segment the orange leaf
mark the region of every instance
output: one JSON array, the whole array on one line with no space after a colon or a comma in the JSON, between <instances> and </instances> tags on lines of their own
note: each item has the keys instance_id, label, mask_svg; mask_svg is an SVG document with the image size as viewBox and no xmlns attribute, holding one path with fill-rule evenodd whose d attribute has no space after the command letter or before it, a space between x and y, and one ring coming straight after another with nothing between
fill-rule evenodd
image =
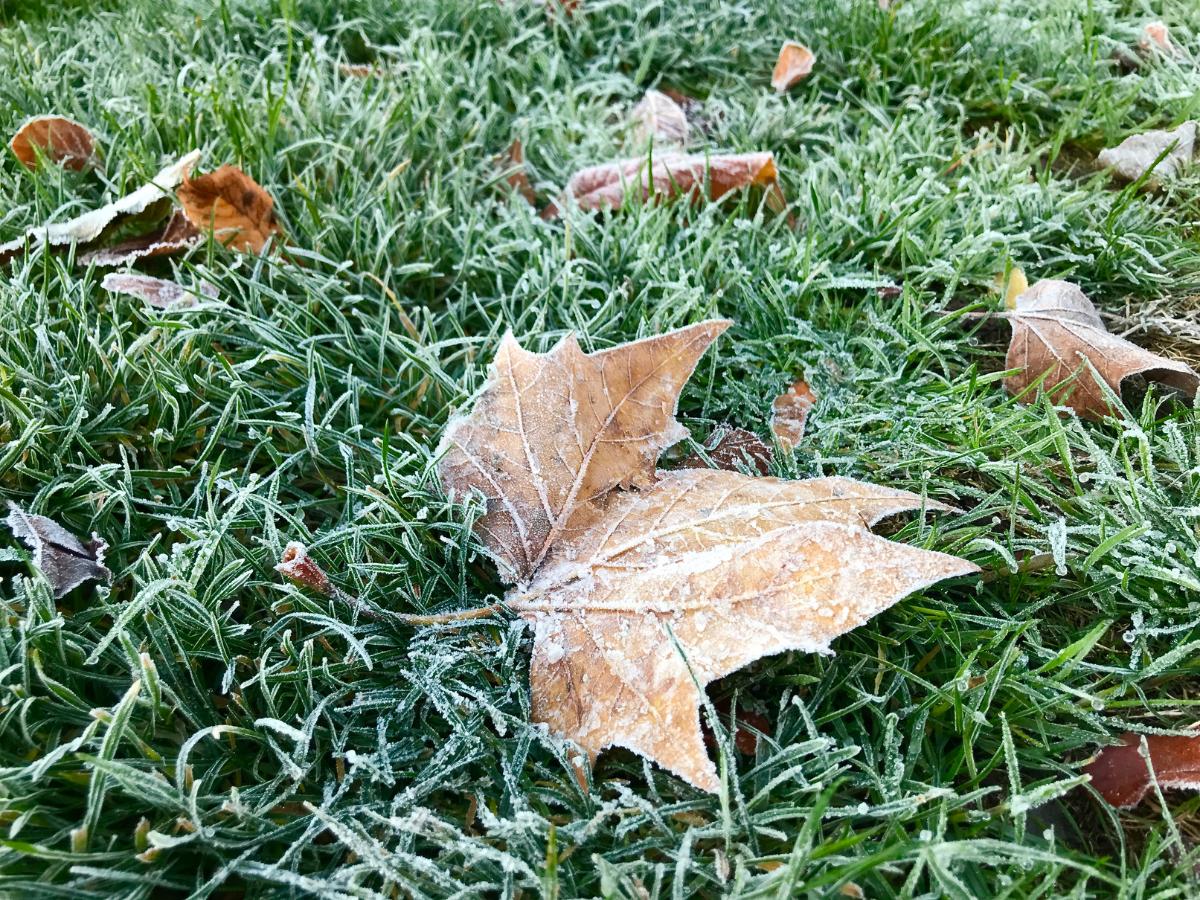
<instances>
[{"instance_id":1,"label":"orange leaf","mask_svg":"<svg viewBox=\"0 0 1200 900\"><path fill-rule=\"evenodd\" d=\"M94 160L94 143L92 135L83 125L62 116L47 115L33 118L24 123L10 141L10 147L20 162L30 170L35 170L39 163L39 156L76 171L82 171Z\"/></svg>"},{"instance_id":2,"label":"orange leaf","mask_svg":"<svg viewBox=\"0 0 1200 900\"><path fill-rule=\"evenodd\" d=\"M178 191L178 197L187 218L199 229L212 232L218 241L237 250L259 253L272 236L281 234L275 218L273 198L244 172L236 166L224 165L199 178L186 178Z\"/></svg>"},{"instance_id":3,"label":"orange leaf","mask_svg":"<svg viewBox=\"0 0 1200 900\"><path fill-rule=\"evenodd\" d=\"M1143 756L1141 746L1142 736L1132 733L1125 733L1120 744L1106 747L1082 770L1092 778L1091 783L1110 805L1121 808L1135 807L1150 789L1150 767L1154 772L1154 778L1161 787L1200 790L1200 736L1144 735L1149 758Z\"/></svg>"},{"instance_id":4,"label":"orange leaf","mask_svg":"<svg viewBox=\"0 0 1200 900\"><path fill-rule=\"evenodd\" d=\"M782 47L772 75L772 84L777 92L783 93L811 73L815 60L815 55L808 47L793 41L786 41Z\"/></svg>"},{"instance_id":5,"label":"orange leaf","mask_svg":"<svg viewBox=\"0 0 1200 900\"><path fill-rule=\"evenodd\" d=\"M815 394L805 380L798 380L787 391L777 397L772 404L772 430L779 444L786 449L794 448L803 437L807 416L817 399Z\"/></svg>"}]
</instances>

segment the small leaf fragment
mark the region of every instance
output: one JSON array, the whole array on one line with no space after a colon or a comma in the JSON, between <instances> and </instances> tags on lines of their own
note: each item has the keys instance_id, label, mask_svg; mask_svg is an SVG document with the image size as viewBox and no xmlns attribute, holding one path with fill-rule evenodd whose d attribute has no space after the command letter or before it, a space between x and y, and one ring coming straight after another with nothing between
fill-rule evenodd
<instances>
[{"instance_id":1,"label":"small leaf fragment","mask_svg":"<svg viewBox=\"0 0 1200 900\"><path fill-rule=\"evenodd\" d=\"M320 595L331 596L335 590L327 575L308 554L306 546L302 542L292 541L287 544L279 562L275 567L276 571L295 584L309 589Z\"/></svg>"},{"instance_id":2,"label":"small leaf fragment","mask_svg":"<svg viewBox=\"0 0 1200 900\"><path fill-rule=\"evenodd\" d=\"M754 433L742 428L721 427L714 431L705 444L707 455L717 468L736 472L740 466L751 468L763 475L768 474L773 457L773 449ZM709 468L704 459L696 453L681 461L678 468Z\"/></svg>"},{"instance_id":3,"label":"small leaf fragment","mask_svg":"<svg viewBox=\"0 0 1200 900\"><path fill-rule=\"evenodd\" d=\"M516 137L510 146L506 154L498 160L505 168L510 170L505 179L507 184L531 205L536 205L537 197L526 171L526 161L522 141Z\"/></svg>"},{"instance_id":4,"label":"small leaf fragment","mask_svg":"<svg viewBox=\"0 0 1200 900\"><path fill-rule=\"evenodd\" d=\"M652 89L647 91L631 113L632 134L634 142L639 148L651 142L656 146L673 146L681 148L687 144L689 136L689 124L684 109L666 93Z\"/></svg>"},{"instance_id":5,"label":"small leaf fragment","mask_svg":"<svg viewBox=\"0 0 1200 900\"><path fill-rule=\"evenodd\" d=\"M1196 121L1187 121L1173 130L1153 130L1130 136L1115 147L1102 150L1096 159L1100 165L1113 170L1115 174L1126 180L1134 181L1149 173L1152 179L1168 178L1176 175L1193 159L1196 130ZM1169 152L1155 165L1155 160L1170 148Z\"/></svg>"},{"instance_id":6,"label":"small leaf fragment","mask_svg":"<svg viewBox=\"0 0 1200 900\"><path fill-rule=\"evenodd\" d=\"M1200 385L1200 377L1184 363L1162 357L1108 332L1094 305L1076 284L1045 278L1017 297L1015 310L1008 317L1013 330L1005 367L1018 372L1004 379L1009 394L1019 395L1044 376L1042 387L1054 403L1068 406L1086 418L1100 419L1112 411L1088 364L1112 390L1119 394L1122 380L1136 373L1182 392L1188 398L1193 400Z\"/></svg>"},{"instance_id":7,"label":"small leaf fragment","mask_svg":"<svg viewBox=\"0 0 1200 900\"><path fill-rule=\"evenodd\" d=\"M207 174L196 178L186 178L177 193L184 213L192 224L206 233L211 232L217 241L236 250L254 253L261 252L271 237L280 234L274 211L274 200L265 190L237 166L223 165Z\"/></svg>"},{"instance_id":8,"label":"small leaf fragment","mask_svg":"<svg viewBox=\"0 0 1200 900\"><path fill-rule=\"evenodd\" d=\"M817 397L805 380L798 380L773 401L771 426L772 431L781 447L791 449L798 445L803 437L808 413L815 404Z\"/></svg>"},{"instance_id":9,"label":"small leaf fragment","mask_svg":"<svg viewBox=\"0 0 1200 900\"><path fill-rule=\"evenodd\" d=\"M200 299L197 292L190 290L175 282L136 273L108 273L101 283L101 287L108 292L133 296L144 300L153 307L165 310L194 307ZM216 299L217 290L210 284L201 281L197 289L199 293L211 299Z\"/></svg>"},{"instance_id":10,"label":"small leaf fragment","mask_svg":"<svg viewBox=\"0 0 1200 900\"><path fill-rule=\"evenodd\" d=\"M810 74L815 62L815 54L807 47L797 42L788 40L783 44L772 74L772 85L778 93L783 93Z\"/></svg>"},{"instance_id":11,"label":"small leaf fragment","mask_svg":"<svg viewBox=\"0 0 1200 900\"><path fill-rule=\"evenodd\" d=\"M10 141L10 148L19 161L29 170L37 170L40 157L80 172L94 161L94 140L87 128L71 119L55 115L45 115L29 119L19 128Z\"/></svg>"},{"instance_id":12,"label":"small leaf fragment","mask_svg":"<svg viewBox=\"0 0 1200 900\"><path fill-rule=\"evenodd\" d=\"M112 574L104 564L104 556L108 544L96 534L85 543L48 517L28 513L10 500L6 523L16 537L24 541L33 552L33 562L50 584L54 599L59 599L76 587L89 580L108 582Z\"/></svg>"},{"instance_id":13,"label":"small leaf fragment","mask_svg":"<svg viewBox=\"0 0 1200 900\"><path fill-rule=\"evenodd\" d=\"M1120 808L1134 807L1142 800L1151 787L1150 767L1154 768L1154 779L1162 788L1200 790L1200 736L1144 735L1124 733L1119 744L1107 746L1083 769L1084 773L1091 776L1091 783L1110 805ZM1144 737L1149 758L1141 750Z\"/></svg>"},{"instance_id":14,"label":"small leaf fragment","mask_svg":"<svg viewBox=\"0 0 1200 900\"><path fill-rule=\"evenodd\" d=\"M1156 53L1171 56L1175 54L1175 47L1171 39L1169 30L1166 24L1161 21L1153 21L1144 26L1139 40L1138 47L1143 54L1151 54Z\"/></svg>"},{"instance_id":15,"label":"small leaf fragment","mask_svg":"<svg viewBox=\"0 0 1200 900\"><path fill-rule=\"evenodd\" d=\"M78 260L81 265L92 265L103 267L127 265L143 258L173 255L195 246L200 242L202 235L180 210L175 209L160 227L147 234L132 238L110 247L91 250L80 255Z\"/></svg>"}]
</instances>

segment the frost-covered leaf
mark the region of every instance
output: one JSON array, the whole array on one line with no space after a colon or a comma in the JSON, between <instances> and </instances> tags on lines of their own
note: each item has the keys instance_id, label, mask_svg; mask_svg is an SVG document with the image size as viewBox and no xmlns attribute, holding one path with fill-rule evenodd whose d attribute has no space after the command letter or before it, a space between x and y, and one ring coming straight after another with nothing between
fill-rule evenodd
<instances>
[{"instance_id":1,"label":"frost-covered leaf","mask_svg":"<svg viewBox=\"0 0 1200 900\"><path fill-rule=\"evenodd\" d=\"M126 265L143 258L172 255L186 250L200 243L202 235L180 210L176 210L154 231L122 242L110 247L93 250L79 255L79 264L106 267Z\"/></svg>"},{"instance_id":2,"label":"frost-covered leaf","mask_svg":"<svg viewBox=\"0 0 1200 900\"><path fill-rule=\"evenodd\" d=\"M652 142L656 146L676 146L682 148L687 144L689 136L689 124L684 109L671 97L660 91L652 89L647 91L631 113L632 136L638 148Z\"/></svg>"},{"instance_id":3,"label":"frost-covered leaf","mask_svg":"<svg viewBox=\"0 0 1200 900\"><path fill-rule=\"evenodd\" d=\"M704 746L698 714L704 686L762 657L788 650L828 653L831 640L870 619L911 593L943 579L977 571L972 562L890 541L872 534L867 527L882 517L927 505L916 495L837 477L792 482L712 470L660 472L658 481L643 491L617 491L577 511L528 586L509 592L507 605L532 624L535 640L530 677L534 718L594 755L609 746L624 746L655 761L702 790L715 791L720 784Z\"/></svg>"},{"instance_id":4,"label":"frost-covered leaf","mask_svg":"<svg viewBox=\"0 0 1200 900\"><path fill-rule=\"evenodd\" d=\"M769 470L773 457L773 449L754 433L742 428L721 427L715 430L705 444L706 454L716 467L724 470L735 471L740 467L747 467L765 475ZM679 468L708 468L706 461L696 453L680 461Z\"/></svg>"},{"instance_id":5,"label":"frost-covered leaf","mask_svg":"<svg viewBox=\"0 0 1200 900\"><path fill-rule=\"evenodd\" d=\"M1200 736L1144 735L1125 733L1120 744L1105 747L1084 769L1084 773L1091 776L1091 783L1110 805L1121 808L1136 807L1151 787L1151 767L1156 781L1161 788L1200 790ZM1145 750L1141 747L1144 736Z\"/></svg>"},{"instance_id":6,"label":"frost-covered leaf","mask_svg":"<svg viewBox=\"0 0 1200 900\"><path fill-rule=\"evenodd\" d=\"M175 282L135 273L109 273L101 283L101 287L111 293L123 294L140 298L153 307L166 310L192 307L201 299L200 294L213 300L217 295L217 290L211 285L202 281L194 291Z\"/></svg>"},{"instance_id":7,"label":"frost-covered leaf","mask_svg":"<svg viewBox=\"0 0 1200 900\"><path fill-rule=\"evenodd\" d=\"M1100 165L1111 169L1122 178L1132 181L1142 177L1154 167L1150 177L1157 179L1174 176L1193 159L1197 123L1189 120L1173 130L1153 130L1128 137L1115 147L1102 150L1097 158ZM1154 166L1155 160L1169 148L1168 153Z\"/></svg>"},{"instance_id":8,"label":"frost-covered leaf","mask_svg":"<svg viewBox=\"0 0 1200 900\"><path fill-rule=\"evenodd\" d=\"M50 584L54 598L58 599L87 580L109 581L112 573L104 566L104 555L107 548L106 542L94 533L86 544L50 518L28 513L15 503L10 502L7 523L14 536L24 541L33 552L33 562Z\"/></svg>"},{"instance_id":9,"label":"frost-covered leaf","mask_svg":"<svg viewBox=\"0 0 1200 900\"><path fill-rule=\"evenodd\" d=\"M241 169L231 165L224 165L199 178L186 178L178 191L178 198L188 220L197 228L206 233L211 231L217 241L234 249L256 253L261 252L270 238L281 232L275 218L273 198Z\"/></svg>"},{"instance_id":10,"label":"frost-covered leaf","mask_svg":"<svg viewBox=\"0 0 1200 900\"><path fill-rule=\"evenodd\" d=\"M783 93L810 74L815 62L815 54L807 47L795 41L786 41L782 46L772 74L772 85L778 93Z\"/></svg>"},{"instance_id":11,"label":"frost-covered leaf","mask_svg":"<svg viewBox=\"0 0 1200 900\"><path fill-rule=\"evenodd\" d=\"M754 186L778 191L778 173L773 154L765 152L728 155L687 154L668 152L585 168L574 174L568 182L566 193L584 210L619 208L629 193L642 202L683 197L695 200L706 199L715 201L734 191ZM543 215L550 219L559 214L559 208L553 204Z\"/></svg>"},{"instance_id":12,"label":"frost-covered leaf","mask_svg":"<svg viewBox=\"0 0 1200 900\"><path fill-rule=\"evenodd\" d=\"M19 128L10 141L10 148L19 161L29 169L35 170L42 158L80 172L94 161L94 140L87 128L71 119L55 115L45 115L29 119Z\"/></svg>"},{"instance_id":13,"label":"frost-covered leaf","mask_svg":"<svg viewBox=\"0 0 1200 900\"><path fill-rule=\"evenodd\" d=\"M52 223L31 229L23 236L0 246L0 262L5 261L24 249L26 242L54 247L75 243L83 244L98 240L112 224L123 219L143 212L153 204L168 198L199 158L199 151L194 151L159 171L151 181L132 192L104 206L62 223Z\"/></svg>"},{"instance_id":14,"label":"frost-covered leaf","mask_svg":"<svg viewBox=\"0 0 1200 900\"><path fill-rule=\"evenodd\" d=\"M306 587L321 595L331 595L334 589L330 580L324 571L308 554L306 546L302 542L292 541L287 544L279 562L275 567L276 571L298 586Z\"/></svg>"},{"instance_id":15,"label":"frost-covered leaf","mask_svg":"<svg viewBox=\"0 0 1200 900\"><path fill-rule=\"evenodd\" d=\"M1200 386L1200 377L1186 364L1159 356L1108 332L1094 305L1077 286L1062 280L1042 279L1016 299L1016 308L1008 315L1013 331L1005 368L1019 371L1004 380L1007 390L1017 396L1045 375L1042 387L1056 404L1065 404L1084 416L1098 420L1110 412L1109 404L1091 369L1117 394L1124 378L1137 374L1179 390L1191 400Z\"/></svg>"},{"instance_id":16,"label":"frost-covered leaf","mask_svg":"<svg viewBox=\"0 0 1200 900\"><path fill-rule=\"evenodd\" d=\"M510 333L502 342L491 367L489 379L469 415L456 418L448 426L441 445L439 471L444 486L462 496L476 490L487 498L487 512L478 524L481 537L508 581L528 580L575 511L616 486L650 485L659 453L687 434L674 417L679 393L707 346L730 325L725 321L710 321L592 354L583 353L573 335L563 339L546 355L524 351Z\"/></svg>"},{"instance_id":17,"label":"frost-covered leaf","mask_svg":"<svg viewBox=\"0 0 1200 900\"><path fill-rule=\"evenodd\" d=\"M807 416L817 399L810 386L803 380L798 380L773 401L771 426L772 431L781 447L788 449L794 448L803 439Z\"/></svg>"}]
</instances>

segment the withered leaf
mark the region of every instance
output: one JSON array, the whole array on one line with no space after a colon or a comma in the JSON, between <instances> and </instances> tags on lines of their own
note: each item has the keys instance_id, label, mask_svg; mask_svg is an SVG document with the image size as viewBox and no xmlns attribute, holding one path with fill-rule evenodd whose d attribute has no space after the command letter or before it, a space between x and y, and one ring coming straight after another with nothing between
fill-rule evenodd
<instances>
[{"instance_id":1,"label":"withered leaf","mask_svg":"<svg viewBox=\"0 0 1200 900\"><path fill-rule=\"evenodd\" d=\"M527 587L509 592L507 605L532 624L535 640L530 675L533 717L594 755L615 744L646 756L703 790L716 791L720 781L704 748L698 715L704 687L761 657L787 650L828 653L830 640L862 624L911 593L943 579L976 571L966 560L889 541L871 533L866 526L888 515L923 506L919 496L839 478L792 482L719 471L694 469L660 473L658 482L644 491L615 491L577 512Z\"/></svg>"},{"instance_id":2,"label":"withered leaf","mask_svg":"<svg viewBox=\"0 0 1200 900\"><path fill-rule=\"evenodd\" d=\"M1193 399L1200 384L1200 378L1188 365L1154 354L1108 332L1094 305L1075 284L1049 279L1039 281L1016 299L1016 308L1008 315L1013 331L1005 366L1018 371L1004 380L1009 392L1018 396L1045 375L1042 387L1054 403L1067 405L1086 418L1100 419L1111 411L1107 401L1088 364L1113 391L1119 393L1122 380L1134 374L1165 384Z\"/></svg>"},{"instance_id":3,"label":"withered leaf","mask_svg":"<svg viewBox=\"0 0 1200 900\"><path fill-rule=\"evenodd\" d=\"M80 172L94 161L94 140L89 131L82 125L68 118L54 115L45 115L29 119L19 128L10 141L10 148L19 161L29 169L35 170L42 158Z\"/></svg>"},{"instance_id":4,"label":"withered leaf","mask_svg":"<svg viewBox=\"0 0 1200 900\"><path fill-rule=\"evenodd\" d=\"M705 791L718 789L717 771L705 752L698 714L704 686L760 657L790 649L827 653L830 641L913 592L945 578L978 571L969 561L888 541L868 531L877 520L906 510L947 508L910 493L839 478L792 482L709 469L653 471L658 453L685 433L673 418L678 395L704 350L729 323L712 321L586 356L570 338L547 354L531 354L506 337L471 413L452 422L442 443L439 471L445 489L461 496L474 490L487 498L487 511L476 527L506 580L518 582L506 597L507 606L529 623L535 636L530 675L533 717L593 755L612 745L630 747Z\"/></svg>"},{"instance_id":5,"label":"withered leaf","mask_svg":"<svg viewBox=\"0 0 1200 900\"><path fill-rule=\"evenodd\" d=\"M33 562L49 582L54 599L58 599L87 580L109 581L112 573L104 566L104 555L107 548L106 542L95 534L85 543L48 517L28 513L15 503L10 502L7 523L15 537L24 541L33 552Z\"/></svg>"},{"instance_id":6,"label":"withered leaf","mask_svg":"<svg viewBox=\"0 0 1200 900\"><path fill-rule=\"evenodd\" d=\"M166 310L184 308L195 306L201 294L213 300L217 295L217 290L211 285L202 281L195 291L186 288L176 282L135 273L109 273L101 283L101 287L109 292L133 296L144 300L153 307Z\"/></svg>"},{"instance_id":7,"label":"withered leaf","mask_svg":"<svg viewBox=\"0 0 1200 900\"><path fill-rule=\"evenodd\" d=\"M153 204L168 197L199 158L199 151L193 151L155 174L153 179L133 192L99 208L62 223L53 223L31 229L23 236L0 246L0 263L23 251L26 241L53 247L76 243L88 243L101 237L109 226L121 219L141 213Z\"/></svg>"},{"instance_id":8,"label":"withered leaf","mask_svg":"<svg viewBox=\"0 0 1200 900\"><path fill-rule=\"evenodd\" d=\"M574 512L616 486L642 486L652 484L658 455L686 434L674 417L678 395L707 346L730 325L727 321L710 321L592 354L584 354L573 335L565 337L546 355L523 350L511 334L504 337L489 371L489 378L469 415L452 419L441 442L439 471L443 485L463 495L476 490L487 498L487 512L478 524L485 544L508 581L524 581L532 575Z\"/></svg>"},{"instance_id":9,"label":"withered leaf","mask_svg":"<svg viewBox=\"0 0 1200 900\"><path fill-rule=\"evenodd\" d=\"M1148 757L1142 754L1142 736L1132 733L1125 733L1120 744L1105 747L1084 769L1084 773L1091 776L1091 783L1110 805L1120 808L1137 806L1151 787L1150 767L1154 772L1154 780L1163 788L1200 790L1200 736L1144 735Z\"/></svg>"},{"instance_id":10,"label":"withered leaf","mask_svg":"<svg viewBox=\"0 0 1200 900\"><path fill-rule=\"evenodd\" d=\"M1170 56L1175 54L1175 47L1171 39L1169 30L1166 24L1161 21L1155 21L1146 24L1143 28L1138 45L1139 50L1144 54L1157 53Z\"/></svg>"},{"instance_id":11,"label":"withered leaf","mask_svg":"<svg viewBox=\"0 0 1200 900\"><path fill-rule=\"evenodd\" d=\"M506 157L502 157L500 161L510 171L505 180L509 186L531 205L536 205L537 197L526 171L526 161L522 141L518 138L513 140L507 152Z\"/></svg>"},{"instance_id":12,"label":"withered leaf","mask_svg":"<svg viewBox=\"0 0 1200 900\"><path fill-rule=\"evenodd\" d=\"M198 244L202 235L180 210L174 210L161 226L150 233L129 239L113 246L88 251L79 256L79 264L106 267L126 265L143 258L166 256L182 252Z\"/></svg>"},{"instance_id":13,"label":"withered leaf","mask_svg":"<svg viewBox=\"0 0 1200 900\"><path fill-rule=\"evenodd\" d=\"M773 154L765 152L714 156L668 152L585 168L573 175L568 183L566 192L582 209L589 210L620 208L628 192L643 202L652 199L674 199L682 196L696 200L705 198L715 201L736 190L756 186L779 192L778 174ZM543 215L551 219L559 214L558 207L553 204Z\"/></svg>"},{"instance_id":14,"label":"withered leaf","mask_svg":"<svg viewBox=\"0 0 1200 900\"><path fill-rule=\"evenodd\" d=\"M735 471L742 465L755 470L764 475L768 473L773 457L772 448L764 442L754 433L742 428L721 427L714 431L705 444L706 455L720 469ZM680 461L679 468L708 468L706 461L696 453Z\"/></svg>"},{"instance_id":15,"label":"withered leaf","mask_svg":"<svg viewBox=\"0 0 1200 900\"><path fill-rule=\"evenodd\" d=\"M275 218L273 197L237 166L224 165L199 178L186 178L177 193L184 213L192 224L206 233L211 231L217 241L234 249L256 253L261 252L270 238L281 232Z\"/></svg>"},{"instance_id":16,"label":"withered leaf","mask_svg":"<svg viewBox=\"0 0 1200 900\"><path fill-rule=\"evenodd\" d=\"M782 46L772 74L772 85L778 93L783 93L810 74L815 62L815 54L807 47L794 41L786 41Z\"/></svg>"},{"instance_id":17,"label":"withered leaf","mask_svg":"<svg viewBox=\"0 0 1200 900\"><path fill-rule=\"evenodd\" d=\"M1196 121L1187 121L1173 130L1153 130L1128 137L1115 147L1102 150L1096 159L1100 165L1111 169L1121 178L1132 181L1150 172L1152 179L1168 178L1178 174L1193 159L1196 130ZM1169 152L1150 170L1156 159L1169 148Z\"/></svg>"},{"instance_id":18,"label":"withered leaf","mask_svg":"<svg viewBox=\"0 0 1200 900\"><path fill-rule=\"evenodd\" d=\"M803 437L808 413L816 402L817 397L805 380L798 380L773 401L771 426L772 431L781 447L791 449L798 445Z\"/></svg>"},{"instance_id":19,"label":"withered leaf","mask_svg":"<svg viewBox=\"0 0 1200 900\"><path fill-rule=\"evenodd\" d=\"M331 595L336 591L323 569L310 557L304 544L293 540L287 544L281 557L281 561L275 566L275 570L298 586L306 587L321 595Z\"/></svg>"},{"instance_id":20,"label":"withered leaf","mask_svg":"<svg viewBox=\"0 0 1200 900\"><path fill-rule=\"evenodd\" d=\"M657 146L674 146L682 148L687 144L689 136L689 124L684 109L673 99L665 93L652 89L646 92L642 99L633 109L631 113L632 133L635 144L641 147L650 142Z\"/></svg>"}]
</instances>

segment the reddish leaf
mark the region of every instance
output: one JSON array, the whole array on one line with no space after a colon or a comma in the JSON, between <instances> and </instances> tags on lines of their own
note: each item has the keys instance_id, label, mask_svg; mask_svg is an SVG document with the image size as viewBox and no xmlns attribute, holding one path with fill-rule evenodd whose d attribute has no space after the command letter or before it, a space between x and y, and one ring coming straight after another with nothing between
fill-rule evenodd
<instances>
[{"instance_id":1,"label":"reddish leaf","mask_svg":"<svg viewBox=\"0 0 1200 900\"><path fill-rule=\"evenodd\" d=\"M127 240L112 247L93 250L79 256L80 264L107 267L125 265L142 258L170 255L183 251L199 243L202 235L180 210L175 210L162 226L150 233Z\"/></svg>"},{"instance_id":2,"label":"reddish leaf","mask_svg":"<svg viewBox=\"0 0 1200 900\"><path fill-rule=\"evenodd\" d=\"M1136 807L1151 787L1150 766L1160 787L1200 790L1200 734L1193 736L1144 735L1149 758L1142 754L1142 735L1125 733L1120 744L1106 747L1083 769L1084 773L1091 776L1092 784L1110 805L1121 808Z\"/></svg>"},{"instance_id":3,"label":"reddish leaf","mask_svg":"<svg viewBox=\"0 0 1200 900\"><path fill-rule=\"evenodd\" d=\"M531 205L536 205L537 199L525 168L525 158L522 141L518 138L513 140L506 154L500 157L498 162L510 171L505 180L507 184Z\"/></svg>"},{"instance_id":4,"label":"reddish leaf","mask_svg":"<svg viewBox=\"0 0 1200 900\"><path fill-rule=\"evenodd\" d=\"M19 161L30 170L36 170L40 157L80 172L94 160L94 142L91 134L83 125L62 116L47 115L33 118L24 123L10 141L10 148Z\"/></svg>"},{"instance_id":5,"label":"reddish leaf","mask_svg":"<svg viewBox=\"0 0 1200 900\"><path fill-rule=\"evenodd\" d=\"M297 585L308 588L316 593L327 596L333 594L335 590L327 575L308 554L305 545L299 542L294 541L287 544L279 564L275 565L275 570Z\"/></svg>"},{"instance_id":6,"label":"reddish leaf","mask_svg":"<svg viewBox=\"0 0 1200 900\"><path fill-rule=\"evenodd\" d=\"M1170 56L1175 54L1175 47L1171 39L1168 27L1161 20L1148 23L1144 27L1138 45L1139 50L1144 54L1150 54L1157 53Z\"/></svg>"},{"instance_id":7,"label":"reddish leaf","mask_svg":"<svg viewBox=\"0 0 1200 900\"><path fill-rule=\"evenodd\" d=\"M793 41L786 41L782 47L772 75L772 85L778 93L782 93L809 75L815 62L815 55L808 47Z\"/></svg>"},{"instance_id":8,"label":"reddish leaf","mask_svg":"<svg viewBox=\"0 0 1200 900\"><path fill-rule=\"evenodd\" d=\"M735 471L741 466L748 466L763 475L768 474L774 451L756 435L746 429L722 427L716 430L704 444L709 458L719 469ZM680 468L708 468L706 461L696 453L680 462Z\"/></svg>"},{"instance_id":9,"label":"reddish leaf","mask_svg":"<svg viewBox=\"0 0 1200 900\"><path fill-rule=\"evenodd\" d=\"M262 187L236 166L224 165L209 173L196 178L187 177L178 190L178 197L186 216L197 228L212 232L218 241L237 250L256 253L261 252L270 238L281 232L275 218L273 199Z\"/></svg>"}]
</instances>

